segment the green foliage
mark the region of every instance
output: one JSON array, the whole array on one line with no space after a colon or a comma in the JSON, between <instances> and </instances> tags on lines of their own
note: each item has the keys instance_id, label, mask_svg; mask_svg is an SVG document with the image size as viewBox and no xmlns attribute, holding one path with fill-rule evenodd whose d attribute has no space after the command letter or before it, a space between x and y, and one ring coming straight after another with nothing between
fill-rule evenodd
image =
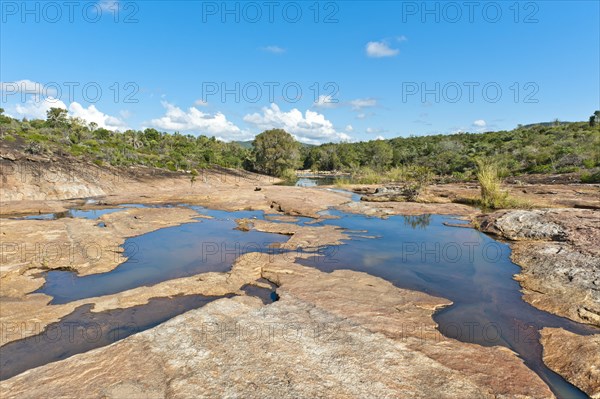
<instances>
[{"instance_id":1,"label":"green foliage","mask_svg":"<svg viewBox=\"0 0 600 399\"><path fill-rule=\"evenodd\" d=\"M600 183L600 170L598 170L592 173L584 173L581 177L581 182L584 183L590 183L588 184L595 183Z\"/></svg>"},{"instance_id":2,"label":"green foliage","mask_svg":"<svg viewBox=\"0 0 600 399\"><path fill-rule=\"evenodd\" d=\"M66 109L52 107L46 112L48 125L54 127L65 126L67 123L67 116L68 114Z\"/></svg>"},{"instance_id":3,"label":"green foliage","mask_svg":"<svg viewBox=\"0 0 600 399\"><path fill-rule=\"evenodd\" d=\"M554 123L523 126L511 131L492 132L480 134L462 133L451 135L438 135L402 138L354 143L326 144L311 148L304 162L304 169L352 172L366 168L379 172L387 171L407 165L419 165L429 167L435 175L461 179L473 179L475 170L475 157L493 159L502 166L501 174L514 175L533 173L562 173L575 170L575 167L589 169L600 163L600 123L593 127L584 122L570 123L562 122L554 127ZM368 182L380 182L384 177L377 178L369 172L362 174ZM390 148L392 152L392 160L388 159Z\"/></svg>"},{"instance_id":4,"label":"green foliage","mask_svg":"<svg viewBox=\"0 0 600 399\"><path fill-rule=\"evenodd\" d=\"M295 170L291 169L286 169L280 173L279 176L282 179L289 182L293 182L296 181L297 177Z\"/></svg>"},{"instance_id":5,"label":"green foliage","mask_svg":"<svg viewBox=\"0 0 600 399\"><path fill-rule=\"evenodd\" d=\"M185 135L179 133L169 134L152 129L141 131L114 132L78 119L68 118L64 109L55 108L48 111L47 120L17 120L0 113L0 139L29 153L70 154L93 161L97 159L114 166L141 165L179 171L191 170L217 166L253 170L279 176L290 173L285 170L301 168L316 170L347 172L359 183L409 182L407 171L415 165L422 166L444 180L466 181L475 179L476 158L490 159L502 166L498 171L501 177L535 173L557 173L580 172L590 180L600 162L600 112L594 113L595 127L586 122L567 123L563 122L521 126L515 130L473 134L436 135L352 143L329 143L318 146L301 145L283 130L271 130L258 135L252 144L225 143L212 137Z\"/></svg>"},{"instance_id":6,"label":"green foliage","mask_svg":"<svg viewBox=\"0 0 600 399\"><path fill-rule=\"evenodd\" d=\"M264 132L256 136L253 142L254 151L253 152L255 159L254 166L257 171L276 176L282 176L289 169L297 169L300 165L300 144L288 133L280 129L272 129Z\"/></svg>"},{"instance_id":7,"label":"green foliage","mask_svg":"<svg viewBox=\"0 0 600 399\"><path fill-rule=\"evenodd\" d=\"M489 160L479 159L476 161L477 169L477 180L481 188L481 194L480 205L486 209L499 209L508 207L509 202L508 197L508 191L502 191L501 185L502 181L500 178L500 172L497 164Z\"/></svg>"}]
</instances>

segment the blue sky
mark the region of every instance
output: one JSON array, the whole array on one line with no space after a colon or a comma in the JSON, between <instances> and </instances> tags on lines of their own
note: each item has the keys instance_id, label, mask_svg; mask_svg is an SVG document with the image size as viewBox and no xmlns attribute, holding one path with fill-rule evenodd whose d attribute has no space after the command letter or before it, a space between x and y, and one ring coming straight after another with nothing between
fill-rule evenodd
<instances>
[{"instance_id":1,"label":"blue sky","mask_svg":"<svg viewBox=\"0 0 600 399\"><path fill-rule=\"evenodd\" d=\"M153 127L170 132L213 135L226 140L246 140L268 128L284 128L304 142L315 143L469 131L474 132L515 128L517 124L553 120L586 120L600 105L600 6L598 1L474 2L471 9L463 2L358 1L290 2L106 1L71 4L67 2L3 1L0 39L2 106L11 117L41 117L50 106L66 107L71 114L113 129Z\"/></svg>"}]
</instances>

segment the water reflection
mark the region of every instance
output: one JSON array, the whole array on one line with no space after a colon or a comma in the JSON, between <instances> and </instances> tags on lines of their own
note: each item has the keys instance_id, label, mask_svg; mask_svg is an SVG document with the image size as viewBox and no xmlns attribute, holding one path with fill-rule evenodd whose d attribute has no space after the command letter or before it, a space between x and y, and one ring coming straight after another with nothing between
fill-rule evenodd
<instances>
[{"instance_id":1,"label":"water reflection","mask_svg":"<svg viewBox=\"0 0 600 399\"><path fill-rule=\"evenodd\" d=\"M547 368L542 362L542 350L539 340L539 329L546 327L561 327L579 334L600 333L598 329L580 324L539 310L523 301L519 284L512 278L521 269L510 261L510 248L507 244L498 242L474 229L447 226L443 223L453 221L450 217L436 215L418 216L392 216L385 220L340 212L330 211L340 219L324 220L323 224L331 224L354 230L366 231L365 235L379 237L375 239L355 237L346 245L339 246L330 255L331 259L308 259L300 262L327 272L339 269L348 269L365 272L386 279L399 287L416 290L449 299L455 304L436 313L433 318L439 325L439 329L444 335L463 341L488 346L499 345L508 347L519 354L530 368L537 372L560 398L586 398L583 393Z\"/></svg>"},{"instance_id":2,"label":"water reflection","mask_svg":"<svg viewBox=\"0 0 600 399\"><path fill-rule=\"evenodd\" d=\"M409 226L413 229L424 229L428 227L431 222L431 214L424 214L426 215L403 216L405 225Z\"/></svg>"}]
</instances>

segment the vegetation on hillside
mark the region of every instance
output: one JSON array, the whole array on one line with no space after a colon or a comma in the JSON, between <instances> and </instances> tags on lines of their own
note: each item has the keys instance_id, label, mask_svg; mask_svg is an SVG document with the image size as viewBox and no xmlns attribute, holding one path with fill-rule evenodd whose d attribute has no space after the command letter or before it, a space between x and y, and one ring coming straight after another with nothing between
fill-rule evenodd
<instances>
[{"instance_id":1,"label":"vegetation on hillside","mask_svg":"<svg viewBox=\"0 0 600 399\"><path fill-rule=\"evenodd\" d=\"M432 174L449 177L459 180L475 180L478 159L485 159L497 166L501 177L524 174L581 172L582 181L600 182L600 123L596 119L585 122L542 124L523 126L513 130L477 134L467 133L401 138L353 143L325 144L318 146L301 146L285 131L277 129L264 132L256 137L251 146L223 142L211 137L164 133L151 128L143 130L128 130L122 133L110 131L79 119L68 117L66 111L54 108L48 111L46 120L16 120L0 113L0 137L3 142L30 154L70 155L101 164L119 166L142 165L173 170L190 171L215 165L261 172L281 176L289 175L291 169L300 168L327 171L347 172L367 183L377 183L397 180L414 181L417 186Z\"/></svg>"}]
</instances>

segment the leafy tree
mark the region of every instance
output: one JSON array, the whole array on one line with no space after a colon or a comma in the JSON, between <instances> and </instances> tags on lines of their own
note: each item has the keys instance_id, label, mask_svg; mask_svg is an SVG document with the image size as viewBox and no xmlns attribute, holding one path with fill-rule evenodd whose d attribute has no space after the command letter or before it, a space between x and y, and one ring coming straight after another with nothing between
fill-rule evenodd
<instances>
[{"instance_id":1,"label":"leafy tree","mask_svg":"<svg viewBox=\"0 0 600 399\"><path fill-rule=\"evenodd\" d=\"M62 108L58 108L52 107L46 112L47 118L47 122L49 126L54 127L58 127L63 126L67 124L67 110Z\"/></svg>"},{"instance_id":2,"label":"leafy tree","mask_svg":"<svg viewBox=\"0 0 600 399\"><path fill-rule=\"evenodd\" d=\"M260 134L254 139L253 144L256 170L270 175L281 176L288 169L297 169L300 165L300 145L290 134L281 129L271 129Z\"/></svg>"},{"instance_id":3,"label":"leafy tree","mask_svg":"<svg viewBox=\"0 0 600 399\"><path fill-rule=\"evenodd\" d=\"M369 148L367 154L369 161L369 165L374 168L378 170L385 170L391 163L393 159L393 149L386 141L382 140L377 140L369 142Z\"/></svg>"}]
</instances>

